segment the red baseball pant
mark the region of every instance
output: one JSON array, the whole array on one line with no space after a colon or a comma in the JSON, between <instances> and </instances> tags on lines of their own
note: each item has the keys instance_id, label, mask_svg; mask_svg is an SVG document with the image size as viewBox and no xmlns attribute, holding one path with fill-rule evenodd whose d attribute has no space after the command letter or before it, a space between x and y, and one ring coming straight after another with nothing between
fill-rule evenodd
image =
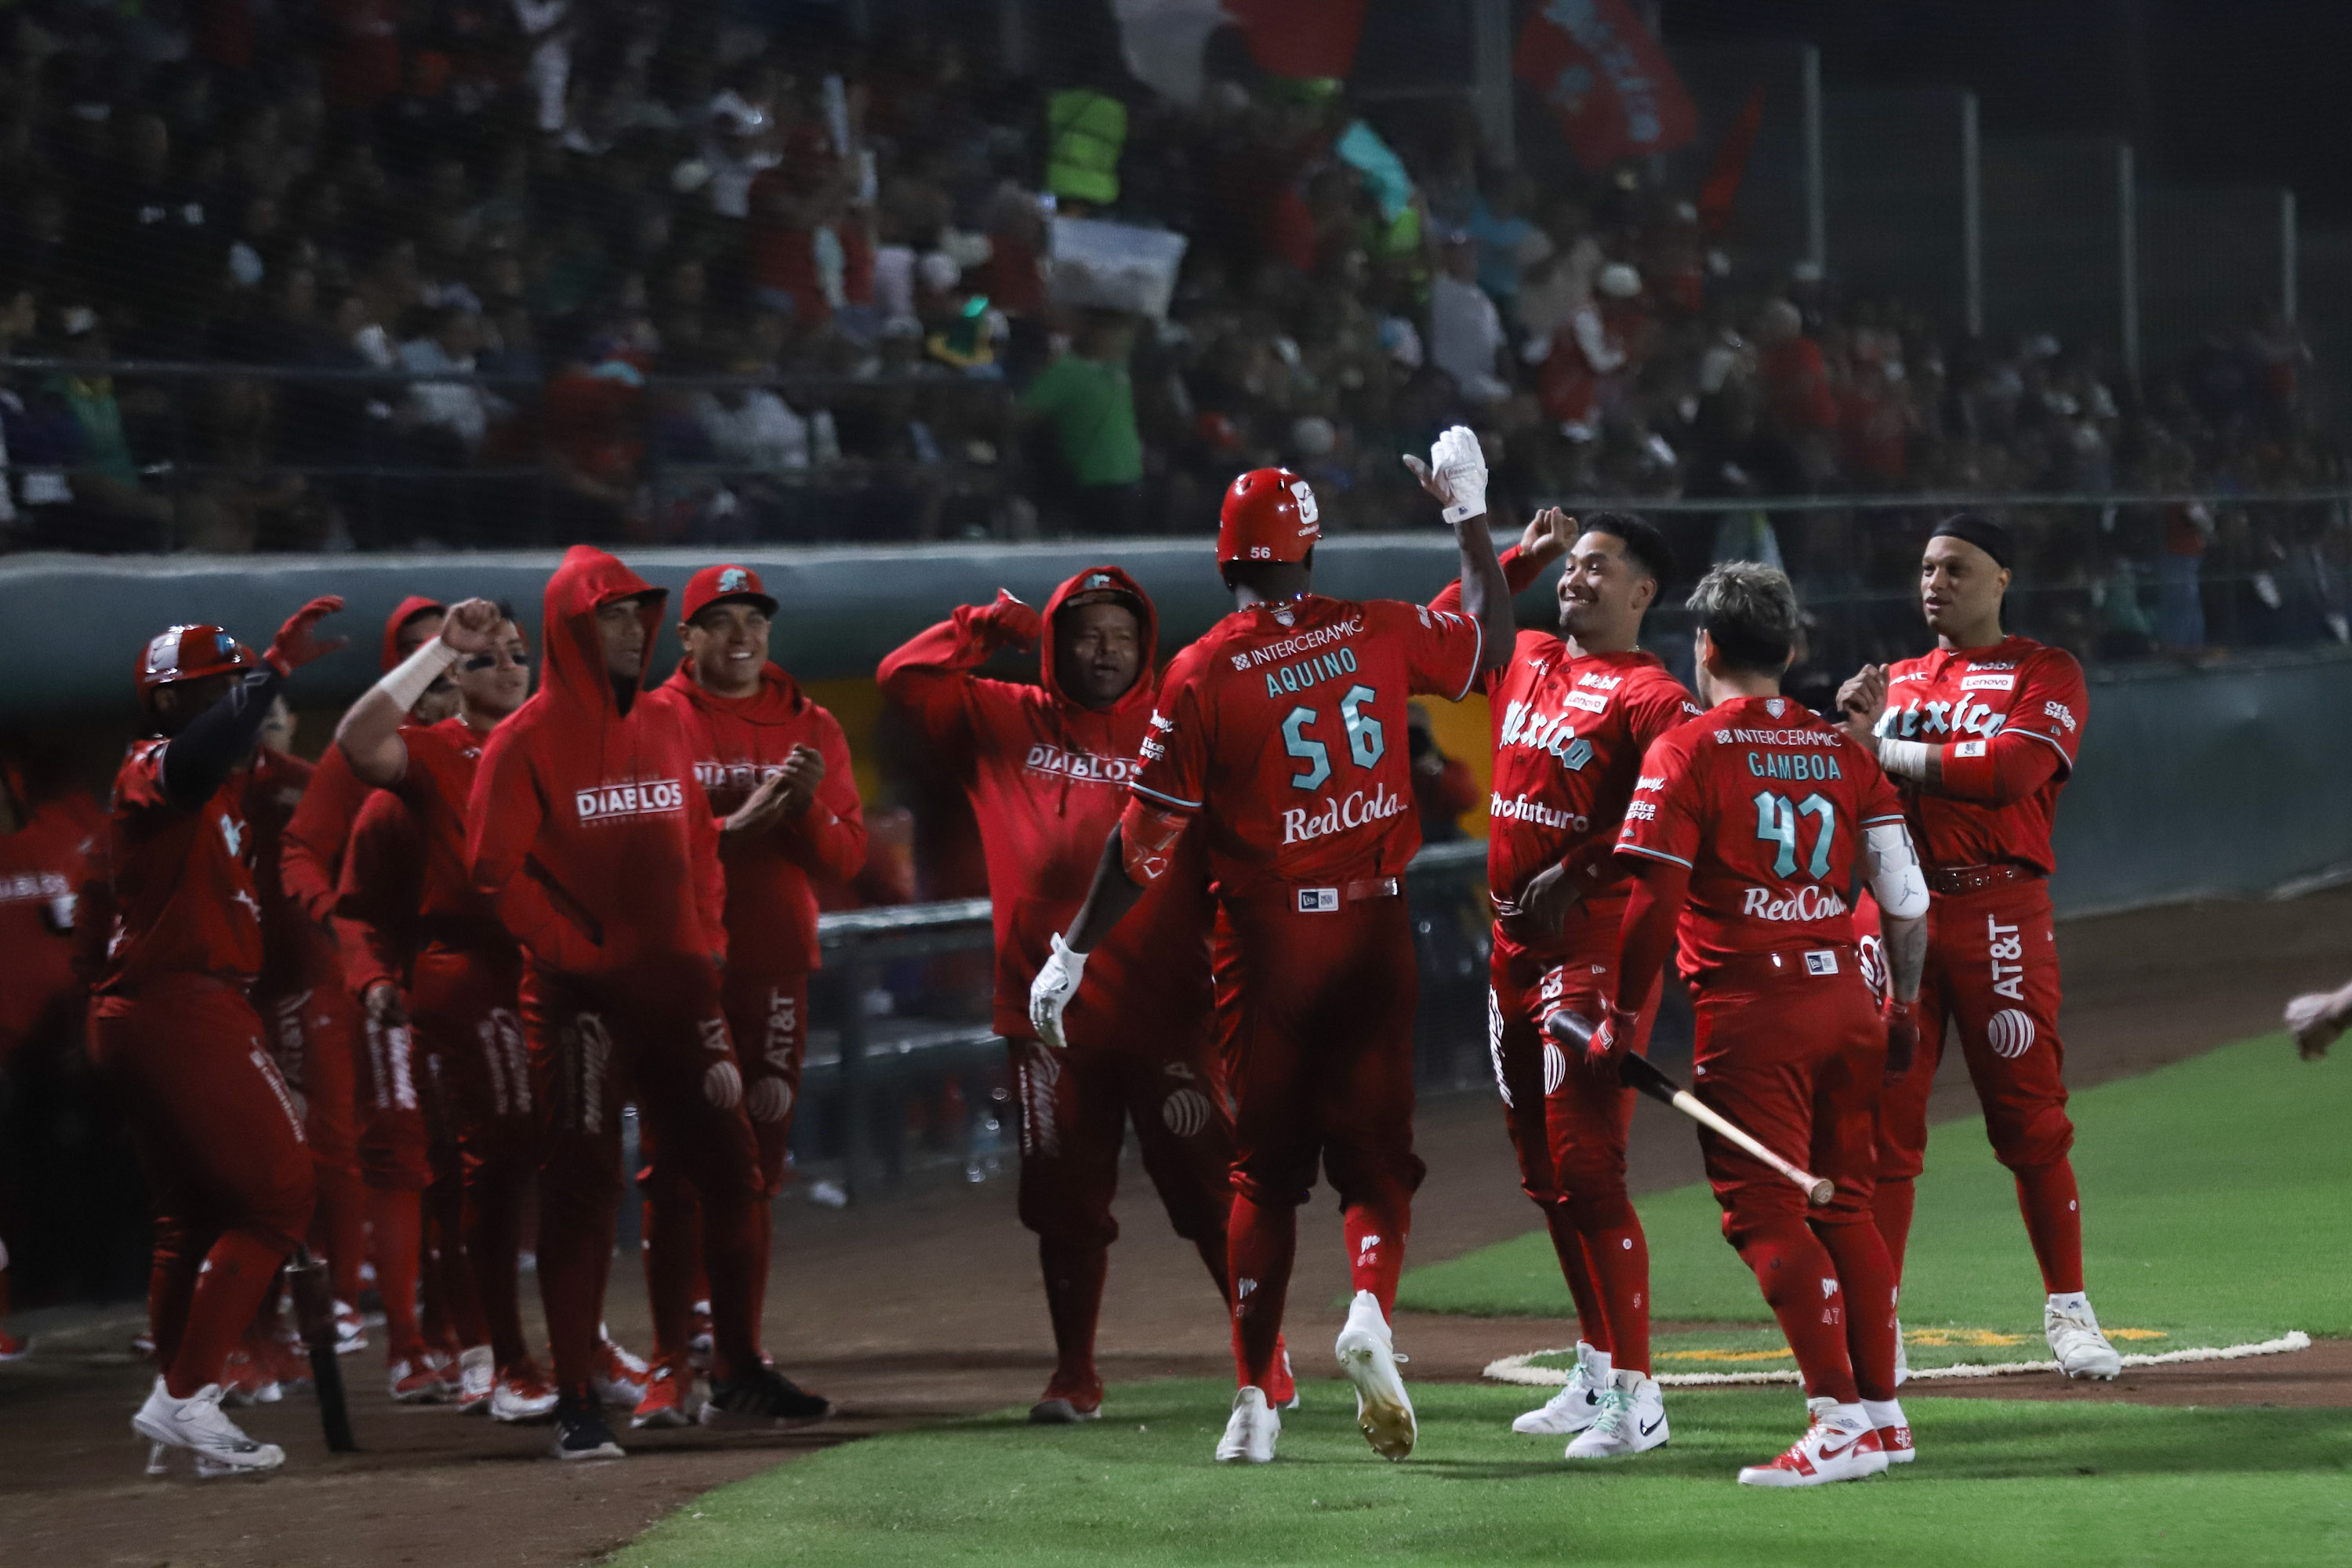
<instances>
[{"instance_id":1,"label":"red baseball pant","mask_svg":"<svg viewBox=\"0 0 2352 1568\"><path fill-rule=\"evenodd\" d=\"M262 1018L236 988L209 976L173 974L152 980L138 995L100 997L92 1014L92 1053L123 1100L154 1209L155 1237L150 1289L151 1327L170 1393L181 1398L221 1378L223 1362L255 1317L281 1263L297 1248L310 1223L314 1201L313 1162L295 1100L269 1053Z\"/></svg>"},{"instance_id":2,"label":"red baseball pant","mask_svg":"<svg viewBox=\"0 0 2352 1568\"><path fill-rule=\"evenodd\" d=\"M1614 918L1580 921L1574 937L1530 952L1497 926L1490 966L1489 1048L1525 1192L1542 1212L1587 1343L1612 1353L1615 1365L1646 1373L1650 1369L1647 1241L1626 1191L1625 1165L1634 1096L1632 1090L1582 1068L1543 1033L1542 1020L1561 1010L1599 1021L1613 997L1618 928ZM1664 981L1644 1005L1631 1049L1645 1053Z\"/></svg>"},{"instance_id":3,"label":"red baseball pant","mask_svg":"<svg viewBox=\"0 0 2352 1568\"><path fill-rule=\"evenodd\" d=\"M1234 1201L1228 1228L1236 1359L1241 1384L1265 1387L1273 1369L1296 1246L1297 1210L1311 1191L1318 1159L1339 1200L1355 1289L1373 1291L1384 1313L1391 1311L1411 1220L1411 1202L1426 1169L1412 1151L1413 1030L1419 979L1406 906L1396 894L1350 899L1347 889L1287 889L1226 906L1231 932L1219 970L1233 992L1228 1004L1235 1115Z\"/></svg>"},{"instance_id":4,"label":"red baseball pant","mask_svg":"<svg viewBox=\"0 0 2352 1568\"><path fill-rule=\"evenodd\" d=\"M759 1363L768 1209L740 1068L723 1013L717 968L691 956L641 965L625 978L580 978L528 968L520 993L541 1135L539 1267L557 1379L562 1387L585 1394L590 1386L622 1183L620 1164L622 1089L627 1083L658 1152L690 1182L699 1201L704 1233L703 1259L710 1279L717 1378L742 1376Z\"/></svg>"},{"instance_id":5,"label":"red baseball pant","mask_svg":"<svg viewBox=\"0 0 2352 1568\"><path fill-rule=\"evenodd\" d=\"M790 1158L790 1132L800 1089L808 1024L808 977L805 972L764 975L730 970L721 982L721 1002L744 1073L744 1101L757 1142L762 1190L771 1201L781 1193ZM640 1127L646 1163L638 1177L644 1196L642 1226L644 1262L657 1356L684 1367L694 1302L708 1290L701 1262L704 1242L698 1198L678 1163L660 1159L656 1137ZM761 1268L764 1278L768 1255L762 1250ZM763 1248L771 1235L762 1227Z\"/></svg>"},{"instance_id":6,"label":"red baseball pant","mask_svg":"<svg viewBox=\"0 0 2352 1568\"><path fill-rule=\"evenodd\" d=\"M1885 1091L1879 1129L1877 1219L1899 1274L1907 1241L1915 1181L1924 1168L1927 1104L1949 1025L1957 1033L1995 1155L2013 1174L2023 1220L2049 1292L2083 1289L2079 1194L2069 1158L2074 1136L2063 1073L2063 1049L2057 1027L2062 987L2047 883L2034 878L1966 894L1935 894L1929 911L1929 944L1919 1008L1920 1049L1910 1070Z\"/></svg>"},{"instance_id":7,"label":"red baseball pant","mask_svg":"<svg viewBox=\"0 0 2352 1568\"><path fill-rule=\"evenodd\" d=\"M326 984L289 993L258 994L253 1004L270 1026L273 1056L283 1078L297 1096L314 1166L316 1199L310 1241L326 1261L336 1296L347 1303L359 1299L366 1254L367 1208L360 1164L356 1046L359 1015L339 985Z\"/></svg>"},{"instance_id":8,"label":"red baseball pant","mask_svg":"<svg viewBox=\"0 0 2352 1568\"><path fill-rule=\"evenodd\" d=\"M520 1012L520 960L518 955L432 949L416 958L410 996L411 1023L419 1045L432 1063L458 1159L459 1226L466 1272L487 1340L500 1369L515 1366L530 1357L520 1321L518 1279L523 1215L540 1149L529 1054Z\"/></svg>"},{"instance_id":9,"label":"red baseball pant","mask_svg":"<svg viewBox=\"0 0 2352 1568\"><path fill-rule=\"evenodd\" d=\"M1875 1161L1874 1126L1885 1063L1885 1028L1852 946L1738 957L1707 975L1695 990L1696 1098L1777 1152L1835 1184L1831 1204L1815 1208L1787 1177L1707 1129L1699 1132L1710 1181L1723 1213L1723 1233L1755 1274L1798 1362L1808 1395L1845 1401L1894 1398L1895 1275L1871 1212Z\"/></svg>"},{"instance_id":10,"label":"red baseball pant","mask_svg":"<svg viewBox=\"0 0 2352 1568\"><path fill-rule=\"evenodd\" d=\"M1020 1114L1019 1217L1039 1239L1039 1254L1057 1351L1055 1385L1079 1391L1098 1384L1093 1349L1111 1245L1119 1230L1111 1211L1127 1122L1134 1124L1144 1164L1177 1235L1195 1245L1223 1300L1227 1298L1227 1223L1232 1205L1233 1134L1223 1068L1212 1033L1204 1026L1185 1031L1182 1038L1154 1038L1148 1031L1121 1049L1052 1048L1034 1039L1007 1040Z\"/></svg>"}]
</instances>

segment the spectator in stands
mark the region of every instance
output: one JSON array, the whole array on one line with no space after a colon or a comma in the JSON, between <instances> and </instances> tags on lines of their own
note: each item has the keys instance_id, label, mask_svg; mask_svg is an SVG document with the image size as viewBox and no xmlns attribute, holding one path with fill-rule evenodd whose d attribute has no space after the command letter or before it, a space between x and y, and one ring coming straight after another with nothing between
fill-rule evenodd
<instances>
[{"instance_id":1,"label":"spectator in stands","mask_svg":"<svg viewBox=\"0 0 2352 1568\"><path fill-rule=\"evenodd\" d=\"M1768 476L1800 492L1822 487L1834 478L1838 406L1821 345L1805 331L1802 313L1794 302L1777 298L1765 305L1757 321L1758 366L1763 392L1767 430L1776 445L1777 473Z\"/></svg>"},{"instance_id":2,"label":"spectator in stands","mask_svg":"<svg viewBox=\"0 0 2352 1568\"><path fill-rule=\"evenodd\" d=\"M1129 363L1136 331L1132 319L1116 311L1090 310L1083 313L1073 345L1030 383L1021 405L1046 434L1042 489L1054 501L1051 510L1058 526L1066 531L1108 534L1133 532L1140 522L1143 456Z\"/></svg>"},{"instance_id":3,"label":"spectator in stands","mask_svg":"<svg viewBox=\"0 0 2352 1568\"><path fill-rule=\"evenodd\" d=\"M1507 340L1496 305L1478 285L1479 247L1465 230L1448 233L1439 248L1439 270L1431 282L1429 353L1431 363L1452 377L1461 397L1473 404L1492 405L1508 397L1511 386L1498 374Z\"/></svg>"},{"instance_id":4,"label":"spectator in stands","mask_svg":"<svg viewBox=\"0 0 2352 1568\"><path fill-rule=\"evenodd\" d=\"M481 450L493 421L509 411L509 406L494 394L467 380L411 382L403 417L415 439L442 457L445 466L461 467ZM482 342L479 316L463 305L450 304L431 310L426 332L399 345L399 368L418 376L472 377Z\"/></svg>"}]
</instances>

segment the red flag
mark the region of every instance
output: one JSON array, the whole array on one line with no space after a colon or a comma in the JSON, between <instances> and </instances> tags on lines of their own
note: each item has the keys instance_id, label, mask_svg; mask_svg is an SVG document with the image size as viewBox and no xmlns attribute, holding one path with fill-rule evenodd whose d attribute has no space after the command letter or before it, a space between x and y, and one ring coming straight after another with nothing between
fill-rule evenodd
<instances>
[{"instance_id":1,"label":"red flag","mask_svg":"<svg viewBox=\"0 0 2352 1568\"><path fill-rule=\"evenodd\" d=\"M1657 43L1622 0L1546 0L1530 16L1515 50L1514 73L1538 91L1560 121L1572 153L1588 170L1600 173L1625 160L1669 151L1694 139L1697 117L1687 94Z\"/></svg>"},{"instance_id":2,"label":"red flag","mask_svg":"<svg viewBox=\"0 0 2352 1568\"><path fill-rule=\"evenodd\" d=\"M1719 233L1726 227L1755 142L1759 132L1765 103L1765 87L1760 83L1754 88L1726 137L1696 202L1702 226L1709 234Z\"/></svg>"},{"instance_id":3,"label":"red flag","mask_svg":"<svg viewBox=\"0 0 2352 1568\"><path fill-rule=\"evenodd\" d=\"M1223 11L1243 29L1253 60L1270 75L1288 79L1345 78L1351 69L1362 26L1365 0L1223 0Z\"/></svg>"}]
</instances>

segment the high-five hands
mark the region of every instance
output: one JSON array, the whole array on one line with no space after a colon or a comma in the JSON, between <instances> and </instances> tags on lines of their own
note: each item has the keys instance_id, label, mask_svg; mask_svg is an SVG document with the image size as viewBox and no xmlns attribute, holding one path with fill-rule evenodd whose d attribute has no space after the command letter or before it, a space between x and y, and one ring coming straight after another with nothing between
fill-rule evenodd
<instances>
[{"instance_id":1,"label":"high-five hands","mask_svg":"<svg viewBox=\"0 0 2352 1568\"><path fill-rule=\"evenodd\" d=\"M1485 513L1487 470L1483 450L1474 431L1458 424L1441 434L1433 444L1427 465L1409 453L1402 458L1426 491L1444 505L1445 521L1450 524Z\"/></svg>"}]
</instances>

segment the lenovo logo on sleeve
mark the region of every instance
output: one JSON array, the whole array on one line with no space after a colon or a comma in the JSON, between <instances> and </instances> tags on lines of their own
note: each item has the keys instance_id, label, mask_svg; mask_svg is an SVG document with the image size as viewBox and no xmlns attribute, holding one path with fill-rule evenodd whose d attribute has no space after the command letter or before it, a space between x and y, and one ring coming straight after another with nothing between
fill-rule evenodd
<instances>
[{"instance_id":1,"label":"lenovo logo on sleeve","mask_svg":"<svg viewBox=\"0 0 2352 1568\"><path fill-rule=\"evenodd\" d=\"M580 821L586 822L674 813L683 810L685 796L680 781L674 779L653 779L607 784L575 791L575 806Z\"/></svg>"}]
</instances>

